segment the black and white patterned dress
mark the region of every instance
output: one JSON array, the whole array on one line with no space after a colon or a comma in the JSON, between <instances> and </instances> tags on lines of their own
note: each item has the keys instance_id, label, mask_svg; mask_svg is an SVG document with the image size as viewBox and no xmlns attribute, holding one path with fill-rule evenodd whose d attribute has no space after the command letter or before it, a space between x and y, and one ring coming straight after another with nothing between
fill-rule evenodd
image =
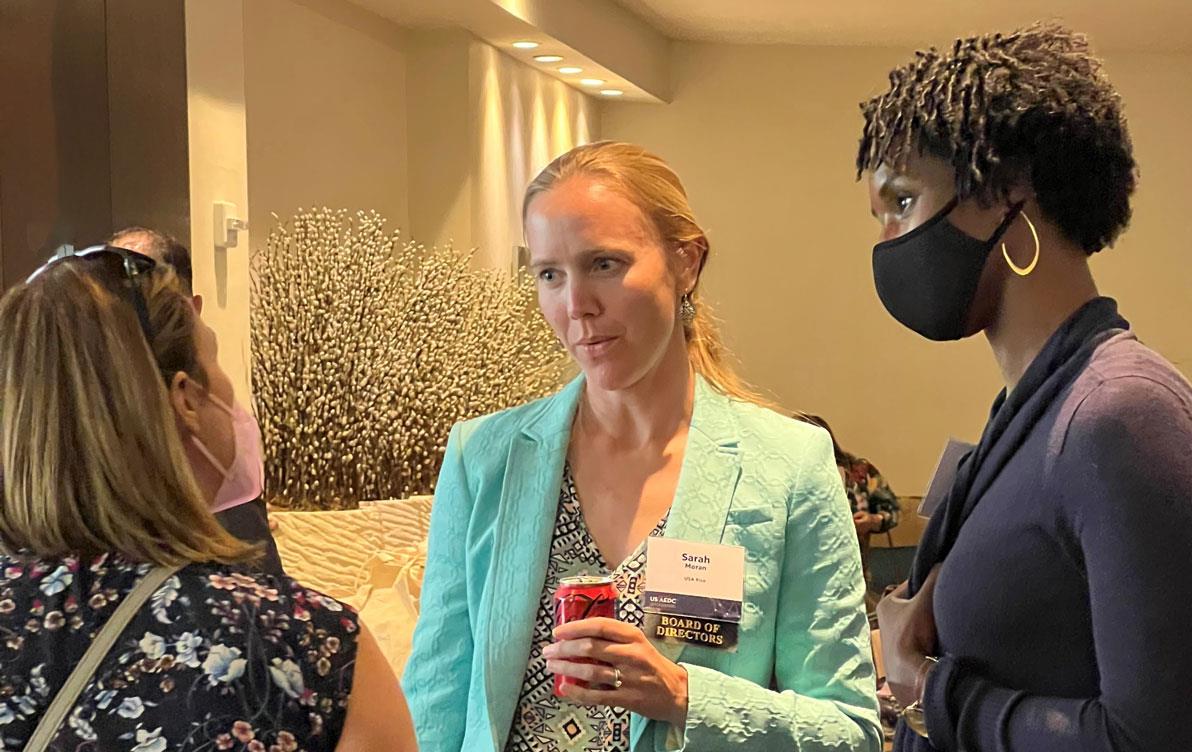
<instances>
[{"instance_id":1,"label":"black and white patterned dress","mask_svg":"<svg viewBox=\"0 0 1192 752\"><path fill-rule=\"evenodd\" d=\"M561 578L585 575L596 576L611 575L619 595L617 616L619 620L640 628L643 622L642 593L644 589L646 556L644 542L611 573L584 522L569 464L565 467L546 578L537 614L530 655L517 710L506 746L506 752L628 752L630 712L622 708L580 706L553 696L553 674L547 671L542 649L552 641L551 634L554 624L554 595ZM664 515L649 536L663 535L668 515Z\"/></svg>"}]
</instances>

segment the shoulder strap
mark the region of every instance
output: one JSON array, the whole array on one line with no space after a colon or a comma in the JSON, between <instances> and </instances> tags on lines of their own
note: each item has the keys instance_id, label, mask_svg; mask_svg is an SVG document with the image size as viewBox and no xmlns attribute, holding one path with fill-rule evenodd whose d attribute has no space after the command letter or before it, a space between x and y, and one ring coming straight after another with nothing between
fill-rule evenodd
<instances>
[{"instance_id":1,"label":"shoulder strap","mask_svg":"<svg viewBox=\"0 0 1192 752\"><path fill-rule=\"evenodd\" d=\"M119 605L100 630L47 709L24 748L24 752L44 752L48 747L82 692L123 631L146 601L172 576L182 567L157 566L145 575Z\"/></svg>"}]
</instances>

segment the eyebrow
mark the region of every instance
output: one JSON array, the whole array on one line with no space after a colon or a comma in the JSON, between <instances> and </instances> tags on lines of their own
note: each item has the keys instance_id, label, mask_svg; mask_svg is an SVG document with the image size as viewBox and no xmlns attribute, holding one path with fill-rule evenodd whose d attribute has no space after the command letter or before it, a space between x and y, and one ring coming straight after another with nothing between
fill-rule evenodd
<instances>
[{"instance_id":1,"label":"eyebrow","mask_svg":"<svg viewBox=\"0 0 1192 752\"><path fill-rule=\"evenodd\" d=\"M592 258L603 255L613 255L624 256L627 252L616 248L602 246L582 250L576 257L581 261L590 261ZM553 258L549 258L532 262L528 265L531 270L539 270L546 267L557 266L559 261Z\"/></svg>"}]
</instances>

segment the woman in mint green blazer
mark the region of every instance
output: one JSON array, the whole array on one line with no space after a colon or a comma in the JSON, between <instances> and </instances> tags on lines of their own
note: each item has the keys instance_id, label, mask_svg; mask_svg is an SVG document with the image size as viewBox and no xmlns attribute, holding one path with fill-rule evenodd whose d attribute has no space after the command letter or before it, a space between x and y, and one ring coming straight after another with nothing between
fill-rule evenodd
<instances>
[{"instance_id":1,"label":"woman in mint green blazer","mask_svg":"<svg viewBox=\"0 0 1192 752\"><path fill-rule=\"evenodd\" d=\"M422 752L721 750L880 750L881 743L861 570L851 518L826 431L764 409L728 368L708 312L694 294L709 249L678 178L662 160L633 145L604 142L574 149L553 162L528 188L523 214L541 311L584 374L553 397L457 425L451 432L436 493L420 616L403 681ZM744 551L744 594L737 650L649 640L642 629L646 541L650 536L741 547ZM551 599L561 578L578 574L611 575L620 595L616 619L587 619L553 630ZM551 681L560 674L589 682L555 698Z\"/></svg>"}]
</instances>

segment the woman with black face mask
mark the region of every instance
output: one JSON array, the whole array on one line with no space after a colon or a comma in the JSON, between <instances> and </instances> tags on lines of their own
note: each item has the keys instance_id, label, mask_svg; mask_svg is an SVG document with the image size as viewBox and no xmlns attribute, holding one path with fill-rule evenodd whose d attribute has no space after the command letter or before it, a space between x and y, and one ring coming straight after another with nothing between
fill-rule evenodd
<instances>
[{"instance_id":1,"label":"woman with black face mask","mask_svg":"<svg viewBox=\"0 0 1192 752\"><path fill-rule=\"evenodd\" d=\"M965 455L920 544L909 581L878 607L887 675L904 710L894 749L1063 752L1187 750L1192 651L1187 648L1187 616L1192 606L1192 579L1185 576L1192 548L1192 386L1166 360L1140 343L1112 299L1099 296L1087 258L1112 243L1128 224L1136 169L1120 101L1082 37L1054 25L1036 25L1016 32L958 40L948 52L926 51L890 74L890 90L862 104L865 123L856 166L869 185L872 208L882 227L872 260L877 292L893 318L931 340L952 340L984 332L1007 385L997 398L979 444Z\"/></svg>"}]
</instances>

